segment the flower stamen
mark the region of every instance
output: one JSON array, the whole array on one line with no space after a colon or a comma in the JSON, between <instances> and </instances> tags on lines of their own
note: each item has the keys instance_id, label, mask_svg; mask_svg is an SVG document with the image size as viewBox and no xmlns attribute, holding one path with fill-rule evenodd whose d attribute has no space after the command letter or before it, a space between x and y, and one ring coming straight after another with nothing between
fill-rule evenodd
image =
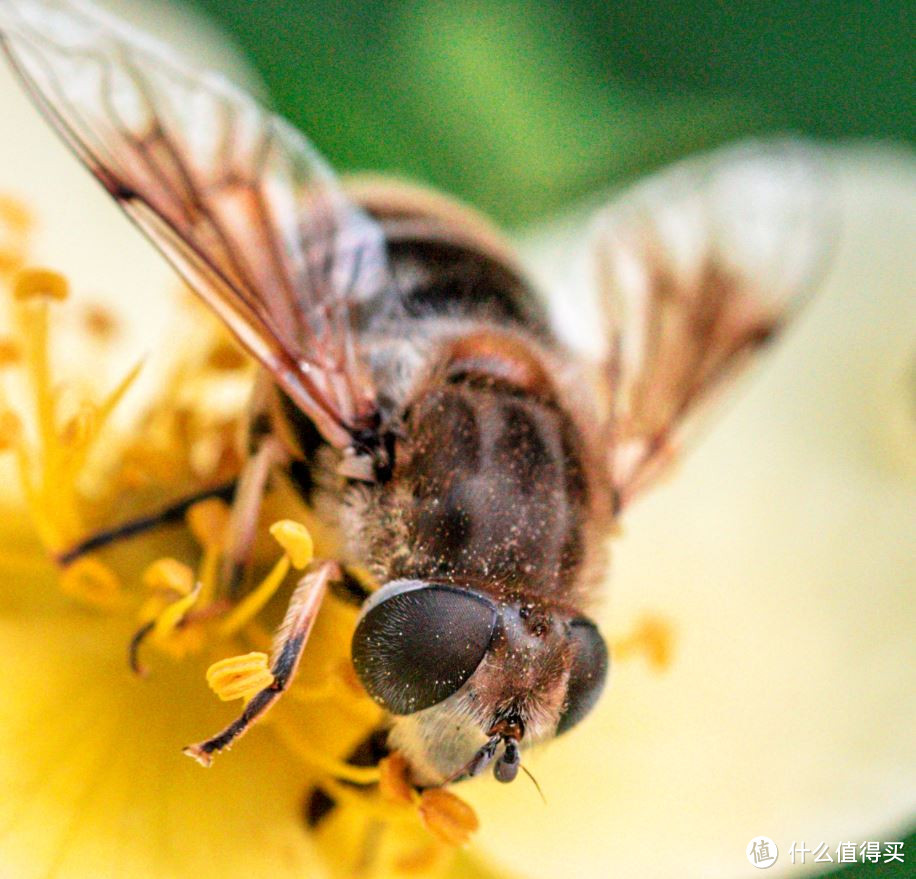
<instances>
[{"instance_id":1,"label":"flower stamen","mask_svg":"<svg viewBox=\"0 0 916 879\"><path fill-rule=\"evenodd\" d=\"M479 827L479 821L472 807L456 795L442 788L433 788L424 791L420 796L418 809L423 824L435 837L451 846L460 846L466 844Z\"/></svg>"},{"instance_id":2,"label":"flower stamen","mask_svg":"<svg viewBox=\"0 0 916 879\"><path fill-rule=\"evenodd\" d=\"M189 529L199 544L206 549L210 547L221 551L225 546L230 524L230 512L226 503L218 498L207 498L193 505L187 512L186 519Z\"/></svg>"},{"instance_id":3,"label":"flower stamen","mask_svg":"<svg viewBox=\"0 0 916 879\"><path fill-rule=\"evenodd\" d=\"M291 566L298 570L306 568L313 558L313 542L308 529L300 523L290 520L280 520L270 527L270 533L286 552L259 585L247 595L226 618L220 628L220 634L224 637L228 637L239 631L259 613L276 592L288 573Z\"/></svg>"},{"instance_id":4,"label":"flower stamen","mask_svg":"<svg viewBox=\"0 0 916 879\"><path fill-rule=\"evenodd\" d=\"M175 656L204 648L206 638L235 639L237 654L209 665L207 683L220 701L243 700L239 718L219 734L184 751L205 765L261 718L268 717L272 731L343 808L371 828L365 863L398 857L401 872L420 871L469 837L478 824L472 809L452 794L416 791L411 785L407 761L396 752L374 766L378 753L349 761L341 755L356 734L378 732L382 717L377 706L369 700L344 653L355 616L356 587L339 588L324 615L312 659L320 657L325 667L310 669L298 683L293 678L329 582L342 579L337 563L314 564L316 535L324 557L333 556L340 536L274 484L267 509L282 511L268 531L284 551L255 587L239 598L221 590L222 565L233 551L232 513L225 501L233 492L166 506L167 515L137 515L196 484L224 483L234 488L239 461L227 453L239 423L232 417L215 417L197 406L190 390L209 376L246 367L249 361L227 342L213 347L208 358L180 365L153 407L143 412L142 428L127 435L110 426L116 457L99 455L100 474L112 469L110 486L93 482L97 470L86 467L112 414L140 374L139 362L105 395L82 392L89 383L63 381L53 372L52 323L54 303L68 296L67 278L44 268L25 268L26 248L10 256L11 273L4 279L13 294L14 333L0 340L0 365L13 381L24 380L28 405L21 419L4 396L0 397L0 448L15 451L30 509L45 544L62 562L60 585L69 594L105 609L130 610L126 588L94 551L121 537L143 533L136 524L184 521L200 548L191 564L165 555L130 576L130 584L143 583L137 628L129 647L130 666L142 676L139 653L149 642ZM271 652L263 612L294 570L304 572ZM97 343L110 339L118 324L113 314L91 308L78 326ZM123 507L134 519L103 532L91 532L132 492ZM144 548L135 556L127 545L116 552L119 566L149 556ZM347 571L366 593L377 587L366 571ZM294 698L288 709L266 714L288 687ZM376 842L391 830L399 834L383 852ZM3 204L0 199L0 232L4 232ZM308 728L308 718L322 720Z\"/></svg>"},{"instance_id":5,"label":"flower stamen","mask_svg":"<svg viewBox=\"0 0 916 879\"><path fill-rule=\"evenodd\" d=\"M302 737L300 732L280 718L274 718L272 726L288 749L306 764L336 780L362 786L375 785L381 778L380 766L356 766L331 756L323 751L309 746Z\"/></svg>"},{"instance_id":6,"label":"flower stamen","mask_svg":"<svg viewBox=\"0 0 916 879\"><path fill-rule=\"evenodd\" d=\"M279 559L265 578L259 583L257 587L245 596L225 618L220 627L220 634L224 637L230 637L239 631L259 613L277 591L291 568L288 556L284 555Z\"/></svg>"},{"instance_id":7,"label":"flower stamen","mask_svg":"<svg viewBox=\"0 0 916 879\"><path fill-rule=\"evenodd\" d=\"M69 283L64 275L52 270L41 268L20 269L13 282L13 296L16 301L23 301L37 299L47 299L59 301L65 300L69 294Z\"/></svg>"},{"instance_id":8,"label":"flower stamen","mask_svg":"<svg viewBox=\"0 0 916 879\"><path fill-rule=\"evenodd\" d=\"M22 358L22 353L20 347L14 340L7 338L0 338L0 368L10 367L19 364Z\"/></svg>"},{"instance_id":9,"label":"flower stamen","mask_svg":"<svg viewBox=\"0 0 916 879\"><path fill-rule=\"evenodd\" d=\"M5 410L0 413L0 452L9 450L18 447L22 440L23 426L21 420L13 411Z\"/></svg>"},{"instance_id":10,"label":"flower stamen","mask_svg":"<svg viewBox=\"0 0 916 879\"><path fill-rule=\"evenodd\" d=\"M8 196L0 195L0 224L4 231L0 245L0 273L7 273L12 272L19 268L25 259L29 234L34 223L32 215L26 207L18 200Z\"/></svg>"},{"instance_id":11,"label":"flower stamen","mask_svg":"<svg viewBox=\"0 0 916 879\"><path fill-rule=\"evenodd\" d=\"M301 570L305 569L313 558L313 540L307 528L302 524L288 519L284 519L274 523L270 528L270 533L286 552L294 568Z\"/></svg>"},{"instance_id":12,"label":"flower stamen","mask_svg":"<svg viewBox=\"0 0 916 879\"><path fill-rule=\"evenodd\" d=\"M197 603L201 590L201 585L199 580L190 592L169 603L158 614L155 618L147 622L134 634L129 646L129 665L134 672L142 676L146 675L147 669L139 663L139 648L150 636L162 644L184 621L186 616L192 607Z\"/></svg>"},{"instance_id":13,"label":"flower stamen","mask_svg":"<svg viewBox=\"0 0 916 879\"><path fill-rule=\"evenodd\" d=\"M191 532L204 551L200 567L201 603L207 605L212 601L217 589L219 574L219 560L227 542L231 520L230 510L226 502L218 498L207 498L196 503L189 508L185 518Z\"/></svg>"},{"instance_id":14,"label":"flower stamen","mask_svg":"<svg viewBox=\"0 0 916 879\"><path fill-rule=\"evenodd\" d=\"M613 643L611 652L615 661L628 660L640 655L644 656L650 667L657 672L665 671L670 666L673 656L675 635L673 627L670 622L657 615L645 615L634 627L632 631Z\"/></svg>"},{"instance_id":15,"label":"flower stamen","mask_svg":"<svg viewBox=\"0 0 916 879\"><path fill-rule=\"evenodd\" d=\"M409 766L403 755L396 751L379 761L379 791L382 798L390 802L402 805L411 805L419 801L419 795L409 781Z\"/></svg>"},{"instance_id":16,"label":"flower stamen","mask_svg":"<svg viewBox=\"0 0 916 879\"><path fill-rule=\"evenodd\" d=\"M173 558L161 558L149 565L142 576L143 583L150 590L172 592L180 596L187 596L194 588L194 576L192 570L185 564Z\"/></svg>"},{"instance_id":17,"label":"flower stamen","mask_svg":"<svg viewBox=\"0 0 916 879\"><path fill-rule=\"evenodd\" d=\"M268 655L262 652L252 652L247 654L225 658L214 663L207 669L206 678L209 686L221 701L232 701L239 698L248 701L258 692L270 686L274 681L274 676L268 666Z\"/></svg>"},{"instance_id":18,"label":"flower stamen","mask_svg":"<svg viewBox=\"0 0 916 879\"><path fill-rule=\"evenodd\" d=\"M113 571L97 559L88 556L80 559L62 571L60 577L60 583L62 591L87 603L105 609L112 609L120 603L121 595L121 582Z\"/></svg>"}]
</instances>

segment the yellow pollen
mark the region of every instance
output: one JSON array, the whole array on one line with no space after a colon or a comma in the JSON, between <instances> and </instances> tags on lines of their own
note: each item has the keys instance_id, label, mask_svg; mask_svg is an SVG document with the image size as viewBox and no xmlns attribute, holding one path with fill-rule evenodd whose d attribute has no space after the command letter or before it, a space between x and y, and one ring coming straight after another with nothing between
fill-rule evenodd
<instances>
[{"instance_id":1,"label":"yellow pollen","mask_svg":"<svg viewBox=\"0 0 916 879\"><path fill-rule=\"evenodd\" d=\"M79 559L62 571L60 579L61 588L65 593L102 608L111 608L121 600L121 583L113 571L97 559L88 556Z\"/></svg>"},{"instance_id":2,"label":"yellow pollen","mask_svg":"<svg viewBox=\"0 0 916 879\"><path fill-rule=\"evenodd\" d=\"M65 423L61 430L61 442L71 448L86 445L97 432L97 413L95 407L85 401L80 407L78 412Z\"/></svg>"},{"instance_id":3,"label":"yellow pollen","mask_svg":"<svg viewBox=\"0 0 916 879\"><path fill-rule=\"evenodd\" d=\"M90 334L100 340L107 341L111 339L117 334L118 322L114 314L102 306L96 305L89 305L83 315L84 324Z\"/></svg>"},{"instance_id":4,"label":"yellow pollen","mask_svg":"<svg viewBox=\"0 0 916 879\"><path fill-rule=\"evenodd\" d=\"M7 195L0 195L0 220L8 229L17 233L24 234L30 230L34 222L32 215L28 208L19 200Z\"/></svg>"},{"instance_id":5,"label":"yellow pollen","mask_svg":"<svg viewBox=\"0 0 916 879\"><path fill-rule=\"evenodd\" d=\"M228 701L239 699L247 700L273 683L274 677L268 666L268 655L262 652L252 652L247 654L225 658L211 665L206 672L206 678L209 686L221 701Z\"/></svg>"},{"instance_id":6,"label":"yellow pollen","mask_svg":"<svg viewBox=\"0 0 916 879\"><path fill-rule=\"evenodd\" d=\"M27 247L29 233L33 224L32 215L22 203L8 196L0 195L0 273L10 273L19 268L24 260Z\"/></svg>"},{"instance_id":7,"label":"yellow pollen","mask_svg":"<svg viewBox=\"0 0 916 879\"><path fill-rule=\"evenodd\" d=\"M11 366L20 363L22 358L22 354L20 346L13 340L8 338L4 338L0 340L0 368Z\"/></svg>"},{"instance_id":8,"label":"yellow pollen","mask_svg":"<svg viewBox=\"0 0 916 879\"><path fill-rule=\"evenodd\" d=\"M311 535L305 526L292 520L286 519L276 522L270 526L270 533L286 552L294 568L302 571L313 559L313 543Z\"/></svg>"},{"instance_id":9,"label":"yellow pollen","mask_svg":"<svg viewBox=\"0 0 916 879\"><path fill-rule=\"evenodd\" d=\"M69 284L66 278L59 273L52 270L39 268L22 269L13 280L13 294L15 299L21 301L38 298L51 299L61 301L67 298L69 291Z\"/></svg>"},{"instance_id":10,"label":"yellow pollen","mask_svg":"<svg viewBox=\"0 0 916 879\"><path fill-rule=\"evenodd\" d=\"M206 548L211 547L219 549L225 545L230 519L230 512L226 503L218 498L209 498L195 504L187 511L186 520L190 530L200 545Z\"/></svg>"},{"instance_id":11,"label":"yellow pollen","mask_svg":"<svg viewBox=\"0 0 916 879\"><path fill-rule=\"evenodd\" d=\"M172 558L161 558L147 567L142 576L142 582L149 590L165 590L172 591L182 596L188 595L192 591L194 584L194 574L189 566Z\"/></svg>"},{"instance_id":12,"label":"yellow pollen","mask_svg":"<svg viewBox=\"0 0 916 879\"><path fill-rule=\"evenodd\" d=\"M12 411L7 410L0 412L0 452L6 451L16 447L20 444L23 430L22 423L18 416Z\"/></svg>"},{"instance_id":13,"label":"yellow pollen","mask_svg":"<svg viewBox=\"0 0 916 879\"><path fill-rule=\"evenodd\" d=\"M674 647L674 629L670 622L658 616L646 615L637 624L631 632L612 644L612 653L614 660L626 660L639 655L644 655L651 668L657 671L664 671L671 665Z\"/></svg>"},{"instance_id":14,"label":"yellow pollen","mask_svg":"<svg viewBox=\"0 0 916 879\"><path fill-rule=\"evenodd\" d=\"M452 793L441 788L431 788L420 794L419 813L425 827L438 839L452 846L464 845L479 827L479 821L476 814L470 805Z\"/></svg>"},{"instance_id":15,"label":"yellow pollen","mask_svg":"<svg viewBox=\"0 0 916 879\"><path fill-rule=\"evenodd\" d=\"M435 867L442 861L443 847L435 842L400 855L394 861L395 870L400 874L416 876L428 876Z\"/></svg>"},{"instance_id":16,"label":"yellow pollen","mask_svg":"<svg viewBox=\"0 0 916 879\"><path fill-rule=\"evenodd\" d=\"M379 792L384 799L390 802L403 805L412 805L419 796L408 781L409 766L405 758L398 752L393 752L388 756L382 759L379 764L380 777L379 782Z\"/></svg>"},{"instance_id":17,"label":"yellow pollen","mask_svg":"<svg viewBox=\"0 0 916 879\"><path fill-rule=\"evenodd\" d=\"M210 351L207 358L207 365L213 369L220 371L231 371L238 370L246 366L248 362L244 354L235 346L225 340L220 340Z\"/></svg>"}]
</instances>

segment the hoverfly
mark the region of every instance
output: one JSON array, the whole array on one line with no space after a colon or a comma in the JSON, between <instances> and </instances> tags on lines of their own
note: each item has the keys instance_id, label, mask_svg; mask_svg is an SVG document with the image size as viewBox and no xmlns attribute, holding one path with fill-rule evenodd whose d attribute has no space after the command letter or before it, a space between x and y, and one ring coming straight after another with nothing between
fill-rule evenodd
<instances>
[{"instance_id":1,"label":"hoverfly","mask_svg":"<svg viewBox=\"0 0 916 879\"><path fill-rule=\"evenodd\" d=\"M384 585L365 599L352 642L352 661L367 692L390 717L389 746L403 752L416 785L438 785L482 772L490 763L500 782L517 777L523 749L575 727L596 703L608 672L608 650L590 615L607 573L606 539L623 511L664 470L700 408L778 331L820 260L824 195L809 148L789 141L734 148L677 166L612 203L597 219L590 279L604 313L605 353L598 364L563 343L510 245L483 219L451 200L399 182L341 185L304 137L217 75L195 71L154 42L81 2L7 0L0 15L3 46L26 88L61 137L263 368L253 401L249 458L235 490L226 596L232 596L251 549L259 503L272 471L285 467L311 506L343 535L343 557L316 564L297 585L271 663L276 682L253 698L235 724L187 751L205 764L269 708L291 679L328 585L357 563Z\"/></svg>"}]
</instances>

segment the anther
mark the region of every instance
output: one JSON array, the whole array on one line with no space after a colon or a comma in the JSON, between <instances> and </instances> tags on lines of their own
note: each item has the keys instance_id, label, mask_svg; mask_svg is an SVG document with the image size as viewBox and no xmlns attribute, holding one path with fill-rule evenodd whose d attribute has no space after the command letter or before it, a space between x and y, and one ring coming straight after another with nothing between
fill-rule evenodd
<instances>
[{"instance_id":1,"label":"anther","mask_svg":"<svg viewBox=\"0 0 916 879\"><path fill-rule=\"evenodd\" d=\"M268 666L268 656L261 652L252 652L248 654L229 657L212 664L206 672L206 678L210 687L220 700L229 701L240 698L247 700L273 683L274 677Z\"/></svg>"},{"instance_id":2,"label":"anther","mask_svg":"<svg viewBox=\"0 0 916 879\"><path fill-rule=\"evenodd\" d=\"M305 569L312 560L314 554L312 537L305 526L293 520L284 519L274 523L269 529L271 534L286 552L294 568L301 570Z\"/></svg>"},{"instance_id":3,"label":"anther","mask_svg":"<svg viewBox=\"0 0 916 879\"><path fill-rule=\"evenodd\" d=\"M22 269L14 279L13 290L14 298L19 301L38 299L63 300L67 298L69 291L69 285L67 279L59 273L52 270L39 268Z\"/></svg>"}]
</instances>

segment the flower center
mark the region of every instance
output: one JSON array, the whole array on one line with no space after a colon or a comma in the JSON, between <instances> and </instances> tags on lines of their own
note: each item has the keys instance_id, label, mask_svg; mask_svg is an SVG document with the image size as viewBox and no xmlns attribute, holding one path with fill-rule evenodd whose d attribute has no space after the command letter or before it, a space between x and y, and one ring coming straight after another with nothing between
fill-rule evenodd
<instances>
[{"instance_id":1,"label":"flower center","mask_svg":"<svg viewBox=\"0 0 916 879\"><path fill-rule=\"evenodd\" d=\"M250 382L249 365L221 335L179 360L172 375L129 428L116 425L115 413L141 373L139 363L107 392L97 397L69 375L63 384L53 362L58 341L55 308L70 309L66 277L46 268L28 268L29 213L11 200L0 198L0 279L9 286L13 334L0 340L0 451L12 453L30 516L48 552L63 562L59 585L69 595L101 612L134 615L138 621L132 642L122 645L135 672L155 676L159 665L194 654L212 658L205 680L221 701L241 700L244 709L276 684L269 658L271 634L290 595L292 575L302 576L325 547L315 545L311 534L325 532L281 477L265 502L265 521L274 523L259 531L251 577L237 595L228 593L222 582L231 516L226 500L214 496L189 505L180 519L107 546L86 536L125 530L123 522L137 523L195 488L224 484L236 476L241 460L235 446L241 417L220 415L207 408L208 389L225 381ZM295 678L262 723L285 747L303 775L303 798L325 803L323 816L303 822L321 845L328 841L330 863L372 861L381 872L408 874L448 868L453 852L478 826L472 809L450 791L415 792L406 781L406 765L398 755L364 757L364 743L378 737L384 717L360 686L348 657L357 608L331 593L325 601ZM78 331L105 347L118 335L119 317L93 306ZM344 856L334 841L346 826L353 852ZM191 698L196 686L189 682L188 693L175 692L174 699Z\"/></svg>"}]
</instances>

